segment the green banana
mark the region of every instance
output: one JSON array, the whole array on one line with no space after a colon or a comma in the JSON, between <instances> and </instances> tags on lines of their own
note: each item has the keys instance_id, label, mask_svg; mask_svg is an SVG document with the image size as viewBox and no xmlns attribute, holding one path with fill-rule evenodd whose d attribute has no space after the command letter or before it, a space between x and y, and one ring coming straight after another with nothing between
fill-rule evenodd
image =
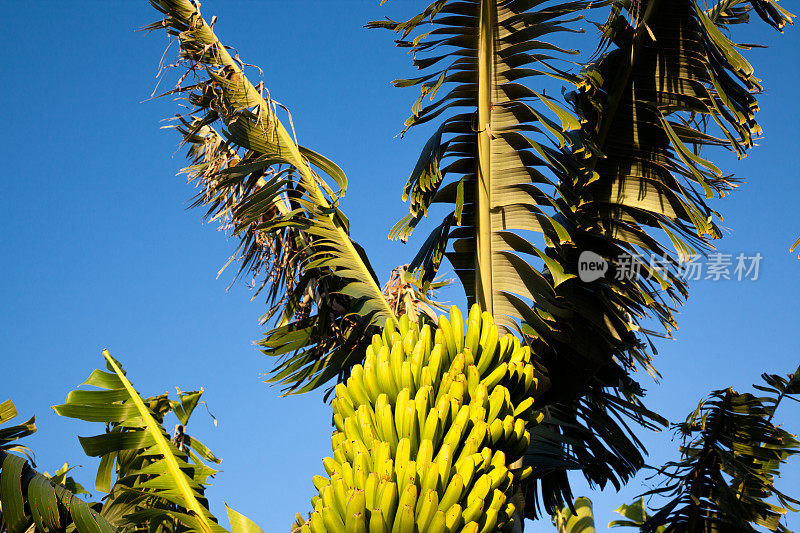
<instances>
[{"instance_id":1,"label":"green banana","mask_svg":"<svg viewBox=\"0 0 800 533\"><path fill-rule=\"evenodd\" d=\"M438 510L439 500L438 492L434 490L429 490L418 501L415 515L417 531L422 532L426 532L429 524L433 519L435 514Z\"/></svg>"},{"instance_id":2,"label":"green banana","mask_svg":"<svg viewBox=\"0 0 800 533\"><path fill-rule=\"evenodd\" d=\"M501 333L490 315L473 306L465 320L457 308L438 318L438 327L410 321L406 314L372 337L362 363L353 366L345 382L337 385L332 403L334 427L331 443L333 455L322 460L325 473L312 479L316 492L307 522L298 517L294 527L306 533L437 533L508 531L513 526L515 508L509 501L519 482L533 474L530 467L510 471L507 467L522 457L530 441L530 428L543 418L534 401L541 392L529 348L512 335Z\"/></svg>"},{"instance_id":3,"label":"green banana","mask_svg":"<svg viewBox=\"0 0 800 533\"><path fill-rule=\"evenodd\" d=\"M379 508L372 510L369 521L369 533L389 533L389 528L383 515L383 510Z\"/></svg>"},{"instance_id":4,"label":"green banana","mask_svg":"<svg viewBox=\"0 0 800 533\"><path fill-rule=\"evenodd\" d=\"M336 511L329 507L323 507L322 514L323 522L326 529L329 533L345 533L345 526L340 516Z\"/></svg>"}]
</instances>

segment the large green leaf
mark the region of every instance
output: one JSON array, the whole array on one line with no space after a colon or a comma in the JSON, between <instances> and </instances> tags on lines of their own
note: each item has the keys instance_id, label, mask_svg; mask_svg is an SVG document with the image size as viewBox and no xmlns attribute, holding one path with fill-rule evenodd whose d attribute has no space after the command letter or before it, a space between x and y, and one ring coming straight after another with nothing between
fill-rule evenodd
<instances>
[{"instance_id":1,"label":"large green leaf","mask_svg":"<svg viewBox=\"0 0 800 533\"><path fill-rule=\"evenodd\" d=\"M66 477L66 468L57 472L53 477L36 472L24 458L9 452L9 450L28 452L26 447L10 443L37 431L32 418L25 423L0 430L0 533L22 533L33 530L40 531L65 531L73 529L79 533L117 533L118 529L114 527L92 507L75 494L83 489ZM0 426L18 416L14 403L8 400L0 404Z\"/></svg>"},{"instance_id":2,"label":"large green leaf","mask_svg":"<svg viewBox=\"0 0 800 533\"><path fill-rule=\"evenodd\" d=\"M148 29L164 28L180 42L180 64L187 69L185 76L194 76L193 84L166 93L184 95L193 109L178 118L177 128L182 134L193 164L185 170L201 189L195 204L207 206L208 219L220 221L241 242L232 259L241 260L241 272L260 277L270 306L262 321L271 327L261 344L266 354L279 358L270 380L283 383L291 391L307 391L326 383L355 364L350 353L366 347L372 334L395 316L363 249L351 239L347 220L338 206L348 182L342 170L328 158L298 144L280 120L277 104L264 94L263 85L254 86L199 12L199 5L188 0L151 0L151 4L166 16Z\"/></svg>"}]
</instances>

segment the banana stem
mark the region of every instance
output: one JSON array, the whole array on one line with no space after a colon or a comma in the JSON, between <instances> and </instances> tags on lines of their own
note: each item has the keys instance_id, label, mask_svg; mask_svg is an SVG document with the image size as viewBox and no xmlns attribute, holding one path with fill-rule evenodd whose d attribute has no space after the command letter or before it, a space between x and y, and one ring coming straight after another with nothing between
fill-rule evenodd
<instances>
[{"instance_id":1,"label":"banana stem","mask_svg":"<svg viewBox=\"0 0 800 533\"><path fill-rule=\"evenodd\" d=\"M492 101L495 73L494 69L496 14L496 4L494 0L482 0L480 8L478 62L478 159L477 192L476 273L476 295L479 305L485 310L493 314L491 224L491 177L492 162L491 153L491 125Z\"/></svg>"}]
</instances>

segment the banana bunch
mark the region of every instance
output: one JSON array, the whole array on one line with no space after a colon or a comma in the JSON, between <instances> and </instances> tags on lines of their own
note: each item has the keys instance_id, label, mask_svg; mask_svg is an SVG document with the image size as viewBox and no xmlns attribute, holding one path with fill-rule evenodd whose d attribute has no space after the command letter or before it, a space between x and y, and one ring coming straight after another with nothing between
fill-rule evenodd
<instances>
[{"instance_id":1,"label":"banana bunch","mask_svg":"<svg viewBox=\"0 0 800 533\"><path fill-rule=\"evenodd\" d=\"M336 386L333 406L335 430L332 437L333 456L322 460L327 476L314 476L313 483L319 493L310 500L314 510L305 521L299 513L293 530L308 533L480 533L511 530L515 508L509 500L513 483L526 479L531 468L510 470L509 466L522 457L530 442L529 428L544 417L533 407L538 385L529 349L509 333L501 338L491 316L473 305L465 327L460 311L452 306L448 318L440 315L437 329L411 322L404 314L396 324L388 323L381 335L375 335L367 349L363 365L354 365L347 381Z\"/></svg>"}]
</instances>

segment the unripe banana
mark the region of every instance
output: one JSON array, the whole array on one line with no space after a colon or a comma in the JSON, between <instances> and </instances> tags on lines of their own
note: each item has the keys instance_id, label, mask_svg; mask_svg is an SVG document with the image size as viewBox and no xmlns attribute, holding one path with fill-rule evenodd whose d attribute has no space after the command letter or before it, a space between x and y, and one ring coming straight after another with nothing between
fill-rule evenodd
<instances>
[{"instance_id":1,"label":"unripe banana","mask_svg":"<svg viewBox=\"0 0 800 533\"><path fill-rule=\"evenodd\" d=\"M355 460L355 464L353 468L355 485L355 488L363 490L366 484L372 468L369 462L369 455L366 453L357 453Z\"/></svg>"},{"instance_id":2,"label":"unripe banana","mask_svg":"<svg viewBox=\"0 0 800 533\"><path fill-rule=\"evenodd\" d=\"M481 520L481 524L480 533L489 533L494 532L497 524L498 516L498 511L493 509L487 509L484 513Z\"/></svg>"},{"instance_id":3,"label":"unripe banana","mask_svg":"<svg viewBox=\"0 0 800 533\"><path fill-rule=\"evenodd\" d=\"M405 417L407 412L406 407L409 401L409 389L404 388L397 394L395 406L394 417L395 427L397 432L398 438L402 438L403 434L403 428L406 424Z\"/></svg>"},{"instance_id":4,"label":"unripe banana","mask_svg":"<svg viewBox=\"0 0 800 533\"><path fill-rule=\"evenodd\" d=\"M457 473L452 476L449 484L442 497L439 504L439 510L446 511L453 505L459 502L464 492L464 484L462 476Z\"/></svg>"},{"instance_id":5,"label":"unripe banana","mask_svg":"<svg viewBox=\"0 0 800 533\"><path fill-rule=\"evenodd\" d=\"M483 375L500 359L500 355L496 349L498 342L498 331L496 326L492 325L488 328L486 340L481 339L481 355L478 366L480 371L482 369L481 375ZM487 362L483 364L483 357L485 354L487 358Z\"/></svg>"},{"instance_id":6,"label":"unripe banana","mask_svg":"<svg viewBox=\"0 0 800 533\"><path fill-rule=\"evenodd\" d=\"M481 383L486 385L487 389L492 390L497 386L507 373L507 369L508 365L506 362L503 362L494 369L489 375L482 379Z\"/></svg>"},{"instance_id":7,"label":"unripe banana","mask_svg":"<svg viewBox=\"0 0 800 533\"><path fill-rule=\"evenodd\" d=\"M394 453L399 441L396 431L396 423L394 419L391 405L384 405L381 409L379 415L381 439L389 445L391 449L391 453Z\"/></svg>"},{"instance_id":8,"label":"unripe banana","mask_svg":"<svg viewBox=\"0 0 800 533\"><path fill-rule=\"evenodd\" d=\"M436 343L432 349L427 366L429 370L429 377L433 386L438 386L441 378L442 377L440 373L443 366L443 349L441 344ZM423 386L425 383L424 378L423 380ZM423 378L424 376L424 370L423 372Z\"/></svg>"},{"instance_id":9,"label":"unripe banana","mask_svg":"<svg viewBox=\"0 0 800 533\"><path fill-rule=\"evenodd\" d=\"M427 418L433 407L432 387L426 386L419 389L414 397L414 402L416 410L417 421L420 428L424 426Z\"/></svg>"},{"instance_id":10,"label":"unripe banana","mask_svg":"<svg viewBox=\"0 0 800 533\"><path fill-rule=\"evenodd\" d=\"M335 431L331 437L333 456L322 461L328 477L318 476L312 480L319 495L312 497L313 512L307 523L299 519L294 526L308 533L339 533L343 528L349 533L429 533L455 533L459 531L508 531L513 523L513 508L507 501L516 480L532 475L531 467L509 471L507 466L522 456L531 440L527 425L536 423L544 416L533 407L538 385L528 346L524 348L513 335L500 336L492 317L474 305L465 324L458 309L451 310L449 317L440 317L437 329L411 322L408 316L387 324L381 335L374 335L362 363L353 366L345 383L337 385L332 403Z\"/></svg>"},{"instance_id":11,"label":"unripe banana","mask_svg":"<svg viewBox=\"0 0 800 533\"><path fill-rule=\"evenodd\" d=\"M467 366L476 364L474 352L467 347L463 347L461 352L464 356L465 364Z\"/></svg>"},{"instance_id":12,"label":"unripe banana","mask_svg":"<svg viewBox=\"0 0 800 533\"><path fill-rule=\"evenodd\" d=\"M333 416L333 419L334 425L338 431L344 431L344 419L341 414L337 413L336 412Z\"/></svg>"},{"instance_id":13,"label":"unripe banana","mask_svg":"<svg viewBox=\"0 0 800 533\"><path fill-rule=\"evenodd\" d=\"M362 514L366 512L366 498L363 490L352 490L349 495L346 507L346 518L345 525L347 525L347 521L355 514L360 513Z\"/></svg>"},{"instance_id":14,"label":"unripe banana","mask_svg":"<svg viewBox=\"0 0 800 533\"><path fill-rule=\"evenodd\" d=\"M416 391L415 383L411 368L411 364L408 360L401 363L401 378L400 382L402 387L409 388L412 394Z\"/></svg>"},{"instance_id":15,"label":"unripe banana","mask_svg":"<svg viewBox=\"0 0 800 533\"><path fill-rule=\"evenodd\" d=\"M417 470L421 477L429 465L433 460L434 447L432 441L428 439L422 439L416 457Z\"/></svg>"},{"instance_id":16,"label":"unripe banana","mask_svg":"<svg viewBox=\"0 0 800 533\"><path fill-rule=\"evenodd\" d=\"M369 404L370 400L364 383L364 373L363 368L360 364L356 364L351 369L350 377L346 381L348 390L353 398L353 406L360 405Z\"/></svg>"},{"instance_id":17,"label":"unripe banana","mask_svg":"<svg viewBox=\"0 0 800 533\"><path fill-rule=\"evenodd\" d=\"M390 458L384 462L377 465L377 471L379 478L379 480L394 481L396 480L394 465L394 460Z\"/></svg>"},{"instance_id":18,"label":"unripe banana","mask_svg":"<svg viewBox=\"0 0 800 533\"><path fill-rule=\"evenodd\" d=\"M428 525L425 533L446 533L446 520L445 513L441 511L437 511Z\"/></svg>"},{"instance_id":19,"label":"unripe banana","mask_svg":"<svg viewBox=\"0 0 800 533\"><path fill-rule=\"evenodd\" d=\"M313 512L309 519L309 523L312 533L326 533L327 530L324 524L321 510Z\"/></svg>"},{"instance_id":20,"label":"unripe banana","mask_svg":"<svg viewBox=\"0 0 800 533\"><path fill-rule=\"evenodd\" d=\"M453 449L451 445L447 444L442 444L436 457L434 460L438 467L439 481L440 487L446 487L452 474L453 454Z\"/></svg>"},{"instance_id":21,"label":"unripe banana","mask_svg":"<svg viewBox=\"0 0 800 533\"><path fill-rule=\"evenodd\" d=\"M466 528L469 523L478 519L479 519L484 508L484 504L483 499L475 498L467 505L462 514L462 518L466 524L462 531L466 531Z\"/></svg>"},{"instance_id":22,"label":"unripe banana","mask_svg":"<svg viewBox=\"0 0 800 533\"><path fill-rule=\"evenodd\" d=\"M377 355L381 347L385 345L381 334L373 334L371 342L371 345L373 349L373 352Z\"/></svg>"},{"instance_id":23,"label":"unripe banana","mask_svg":"<svg viewBox=\"0 0 800 533\"><path fill-rule=\"evenodd\" d=\"M389 533L389 527L386 523L386 520L383 516L383 509L375 509L370 513L369 522L369 533Z\"/></svg>"},{"instance_id":24,"label":"unripe banana","mask_svg":"<svg viewBox=\"0 0 800 533\"><path fill-rule=\"evenodd\" d=\"M492 491L502 486L511 475L509 470L505 466L501 466L503 467L494 468L485 475L490 479L490 484L489 486Z\"/></svg>"},{"instance_id":25,"label":"unripe banana","mask_svg":"<svg viewBox=\"0 0 800 533\"><path fill-rule=\"evenodd\" d=\"M443 431L442 423L437 410L431 409L429 412L428 417L421 431L421 440L427 440L431 442L434 447L438 447Z\"/></svg>"},{"instance_id":26,"label":"unripe banana","mask_svg":"<svg viewBox=\"0 0 800 533\"><path fill-rule=\"evenodd\" d=\"M489 508L499 512L507 501L507 496L501 491L496 489L492 491L492 496L489 504Z\"/></svg>"},{"instance_id":27,"label":"unripe banana","mask_svg":"<svg viewBox=\"0 0 800 533\"><path fill-rule=\"evenodd\" d=\"M479 501L482 503L488 495L492 487L492 479L489 474L485 474L477 480L468 494L466 500L469 508L471 507L475 501ZM465 516L466 521L472 520L475 518Z\"/></svg>"},{"instance_id":28,"label":"unripe banana","mask_svg":"<svg viewBox=\"0 0 800 533\"><path fill-rule=\"evenodd\" d=\"M390 402L394 402L400 389L394 378L389 361L389 348L385 346L380 349L378 357L378 364L377 373L380 390L388 395Z\"/></svg>"},{"instance_id":29,"label":"unripe banana","mask_svg":"<svg viewBox=\"0 0 800 533\"><path fill-rule=\"evenodd\" d=\"M503 422L499 419L495 419L489 426L488 430L490 442L493 445L497 445L500 443L503 436Z\"/></svg>"},{"instance_id":30,"label":"unripe banana","mask_svg":"<svg viewBox=\"0 0 800 533\"><path fill-rule=\"evenodd\" d=\"M404 360L404 354L401 340L398 339L392 343L389 359L393 377L395 382L399 388L403 388L402 381L402 375L401 371L402 363Z\"/></svg>"},{"instance_id":31,"label":"unripe banana","mask_svg":"<svg viewBox=\"0 0 800 533\"><path fill-rule=\"evenodd\" d=\"M431 462L425 470L418 469L420 485L422 491L433 490L442 491L440 484L439 465L435 462Z\"/></svg>"},{"instance_id":32,"label":"unripe banana","mask_svg":"<svg viewBox=\"0 0 800 533\"><path fill-rule=\"evenodd\" d=\"M463 316L460 311L456 306L451 306L449 315L456 353L462 352L464 345Z\"/></svg>"},{"instance_id":33,"label":"unripe banana","mask_svg":"<svg viewBox=\"0 0 800 533\"><path fill-rule=\"evenodd\" d=\"M402 492L398 505L401 510L404 507L410 507L412 510L412 516L413 514L413 510L415 510L418 496L418 490L415 484L409 484Z\"/></svg>"},{"instance_id":34,"label":"unripe banana","mask_svg":"<svg viewBox=\"0 0 800 533\"><path fill-rule=\"evenodd\" d=\"M478 370L476 365L472 364L467 366L466 371L468 391L471 398L474 398L478 388L480 385L480 374Z\"/></svg>"},{"instance_id":35,"label":"unripe banana","mask_svg":"<svg viewBox=\"0 0 800 533\"><path fill-rule=\"evenodd\" d=\"M320 494L322 499L322 506L332 508L330 509L335 509L337 504L336 503L334 493L333 485L329 485L324 487Z\"/></svg>"},{"instance_id":36,"label":"unripe banana","mask_svg":"<svg viewBox=\"0 0 800 533\"><path fill-rule=\"evenodd\" d=\"M382 340L384 346L391 346L392 344L391 339L396 330L396 324L394 320L387 320L384 329L382 333Z\"/></svg>"},{"instance_id":37,"label":"unripe banana","mask_svg":"<svg viewBox=\"0 0 800 533\"><path fill-rule=\"evenodd\" d=\"M377 357L373 355L373 356L367 359L364 364L364 383L371 402L374 404L377 398L382 392L378 378L378 362Z\"/></svg>"},{"instance_id":38,"label":"unripe banana","mask_svg":"<svg viewBox=\"0 0 800 533\"><path fill-rule=\"evenodd\" d=\"M323 507L322 512L323 521L326 530L330 533L345 533L344 523L335 510L329 507Z\"/></svg>"},{"instance_id":39,"label":"unripe banana","mask_svg":"<svg viewBox=\"0 0 800 533\"><path fill-rule=\"evenodd\" d=\"M444 346L446 349L446 343L444 333L441 329L442 328L437 328L434 333L434 345Z\"/></svg>"},{"instance_id":40,"label":"unripe banana","mask_svg":"<svg viewBox=\"0 0 800 533\"><path fill-rule=\"evenodd\" d=\"M333 400L331 405L334 412L339 414L343 417L351 416L355 413L355 409L352 403L348 397L338 397Z\"/></svg>"},{"instance_id":41,"label":"unripe banana","mask_svg":"<svg viewBox=\"0 0 800 533\"><path fill-rule=\"evenodd\" d=\"M334 501L334 509L340 518L346 517L346 508L348 497L348 487L343 479L338 479L332 482ZM343 519L342 522L344 524Z\"/></svg>"},{"instance_id":42,"label":"unripe banana","mask_svg":"<svg viewBox=\"0 0 800 533\"><path fill-rule=\"evenodd\" d=\"M415 517L414 508L410 506L405 506L400 508L398 515L393 526L392 533L414 533L415 521Z\"/></svg>"},{"instance_id":43,"label":"unripe banana","mask_svg":"<svg viewBox=\"0 0 800 533\"><path fill-rule=\"evenodd\" d=\"M456 463L456 469L458 474L462 476L465 488L470 487L476 472L479 459L474 456L467 457Z\"/></svg>"},{"instance_id":44,"label":"unripe banana","mask_svg":"<svg viewBox=\"0 0 800 533\"><path fill-rule=\"evenodd\" d=\"M377 472L371 472L367 477L364 485L365 505L368 510L371 510L376 508L378 497L378 488L379 480Z\"/></svg>"},{"instance_id":45,"label":"unripe banana","mask_svg":"<svg viewBox=\"0 0 800 533\"><path fill-rule=\"evenodd\" d=\"M315 511L321 509L323 505L322 498L318 495L316 495L311 498L311 503L312 507Z\"/></svg>"},{"instance_id":46,"label":"unripe banana","mask_svg":"<svg viewBox=\"0 0 800 533\"><path fill-rule=\"evenodd\" d=\"M458 504L453 504L445 513L445 521L447 532L456 532L460 530L464 522L463 519L463 511L462 506Z\"/></svg>"},{"instance_id":47,"label":"unripe banana","mask_svg":"<svg viewBox=\"0 0 800 533\"><path fill-rule=\"evenodd\" d=\"M406 465L406 467L402 473L398 473L398 488L401 494L410 486L416 487L418 483L418 476L417 472L416 461L410 460Z\"/></svg>"},{"instance_id":48,"label":"unripe banana","mask_svg":"<svg viewBox=\"0 0 800 533\"><path fill-rule=\"evenodd\" d=\"M419 499L415 513L415 518L418 532L426 532L429 525L438 509L439 501L438 493L434 490L429 490Z\"/></svg>"},{"instance_id":49,"label":"unripe banana","mask_svg":"<svg viewBox=\"0 0 800 533\"><path fill-rule=\"evenodd\" d=\"M366 517L364 512L358 512L348 516L345 525L345 529L346 533L367 533L366 522Z\"/></svg>"},{"instance_id":50,"label":"unripe banana","mask_svg":"<svg viewBox=\"0 0 800 533\"><path fill-rule=\"evenodd\" d=\"M411 456L411 444L409 438L401 438L399 441L395 457L395 471L399 479L399 478L406 469Z\"/></svg>"},{"instance_id":51,"label":"unripe banana","mask_svg":"<svg viewBox=\"0 0 800 533\"><path fill-rule=\"evenodd\" d=\"M329 477L333 476L334 473L341 475L341 465L337 461L330 457L324 457L323 460L323 465Z\"/></svg>"},{"instance_id":52,"label":"unripe banana","mask_svg":"<svg viewBox=\"0 0 800 533\"><path fill-rule=\"evenodd\" d=\"M330 480L329 479L319 475L315 475L312 479L313 484L318 491L322 491L322 488L330 484Z\"/></svg>"},{"instance_id":53,"label":"unripe banana","mask_svg":"<svg viewBox=\"0 0 800 533\"><path fill-rule=\"evenodd\" d=\"M447 353L447 361L449 362L459 352L456 348L455 340L450 322L444 315L440 315L438 319L439 331L442 331L444 343Z\"/></svg>"},{"instance_id":54,"label":"unripe banana","mask_svg":"<svg viewBox=\"0 0 800 533\"><path fill-rule=\"evenodd\" d=\"M419 435L415 404L411 402L406 403L405 412L403 415L403 426L398 434L399 437L404 438L408 438L410 441L411 451L417 451L419 443Z\"/></svg>"},{"instance_id":55,"label":"unripe banana","mask_svg":"<svg viewBox=\"0 0 800 533\"><path fill-rule=\"evenodd\" d=\"M383 511L380 507L371 511L369 522L369 533L389 533L390 530L384 517Z\"/></svg>"},{"instance_id":56,"label":"unripe banana","mask_svg":"<svg viewBox=\"0 0 800 533\"><path fill-rule=\"evenodd\" d=\"M443 444L447 444L453 448L457 447L461 442L462 437L464 433L465 423L460 422L457 420L455 420L448 431L445 435L443 439Z\"/></svg>"},{"instance_id":57,"label":"unripe banana","mask_svg":"<svg viewBox=\"0 0 800 533\"><path fill-rule=\"evenodd\" d=\"M479 533L480 529L480 527L478 523L474 521L473 521L466 523L462 529L461 528L461 533Z\"/></svg>"},{"instance_id":58,"label":"unripe banana","mask_svg":"<svg viewBox=\"0 0 800 533\"><path fill-rule=\"evenodd\" d=\"M534 398L528 397L521 401L517 404L514 410L514 416L518 419L525 421L529 420L529 417L533 410Z\"/></svg>"},{"instance_id":59,"label":"unripe banana","mask_svg":"<svg viewBox=\"0 0 800 533\"><path fill-rule=\"evenodd\" d=\"M398 331L401 336L406 336L409 329L409 318L407 314L400 315L398 322Z\"/></svg>"},{"instance_id":60,"label":"unripe banana","mask_svg":"<svg viewBox=\"0 0 800 533\"><path fill-rule=\"evenodd\" d=\"M344 421L343 430L350 441L355 441L354 447L356 444L363 449L367 449L362 438L361 431L359 428L355 417L349 417Z\"/></svg>"},{"instance_id":61,"label":"unripe banana","mask_svg":"<svg viewBox=\"0 0 800 533\"><path fill-rule=\"evenodd\" d=\"M507 415L503 420L503 438L507 443L512 436L514 429L514 417L511 415Z\"/></svg>"},{"instance_id":62,"label":"unripe banana","mask_svg":"<svg viewBox=\"0 0 800 533\"><path fill-rule=\"evenodd\" d=\"M399 500L399 495L396 482L386 482L379 496L377 508L383 512L383 517L388 527L392 527Z\"/></svg>"}]
</instances>

